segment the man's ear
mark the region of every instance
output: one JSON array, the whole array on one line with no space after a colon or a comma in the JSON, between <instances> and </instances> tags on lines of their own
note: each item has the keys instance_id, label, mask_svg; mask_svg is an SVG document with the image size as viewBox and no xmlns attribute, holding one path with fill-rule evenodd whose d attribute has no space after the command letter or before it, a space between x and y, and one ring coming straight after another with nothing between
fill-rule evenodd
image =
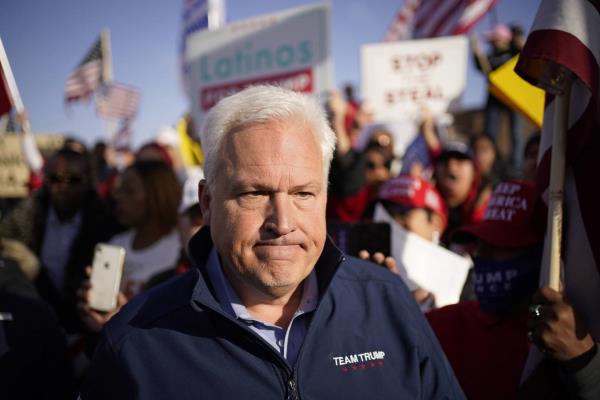
<instances>
[{"instance_id":1,"label":"man's ear","mask_svg":"<svg viewBox=\"0 0 600 400\"><path fill-rule=\"evenodd\" d=\"M201 209L204 222L205 225L210 225L210 207L211 197L207 182L204 178L198 183L198 192L199 204Z\"/></svg>"}]
</instances>

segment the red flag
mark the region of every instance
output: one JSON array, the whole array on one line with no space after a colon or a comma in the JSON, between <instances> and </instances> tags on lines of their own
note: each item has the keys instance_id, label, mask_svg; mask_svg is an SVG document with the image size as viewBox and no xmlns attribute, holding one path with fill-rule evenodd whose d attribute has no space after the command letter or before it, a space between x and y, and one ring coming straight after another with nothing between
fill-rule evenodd
<instances>
[{"instance_id":1,"label":"red flag","mask_svg":"<svg viewBox=\"0 0 600 400\"><path fill-rule=\"evenodd\" d=\"M10 111L12 107L12 103L11 98L9 94L9 91L6 77L4 72L4 68L0 62L0 116L1 116Z\"/></svg>"},{"instance_id":2,"label":"red flag","mask_svg":"<svg viewBox=\"0 0 600 400\"><path fill-rule=\"evenodd\" d=\"M497 0L406 0L386 34L385 41L391 41L409 39L427 38L462 34L471 30L496 4Z\"/></svg>"},{"instance_id":3,"label":"red flag","mask_svg":"<svg viewBox=\"0 0 600 400\"><path fill-rule=\"evenodd\" d=\"M586 323L596 341L600 340L600 193L597 187L597 175L600 170L600 110L599 106L600 46L600 0L543 0L515 70L525 79L550 90L558 84L556 77L561 76L560 69L567 71L574 79L571 88L567 136L565 185L562 259L564 267L564 286L568 299ZM556 111L556 103L552 96L547 96L538 166L538 184L547 201L550 176L550 162L554 115ZM547 276L547 272L542 270L542 277Z\"/></svg>"}]
</instances>

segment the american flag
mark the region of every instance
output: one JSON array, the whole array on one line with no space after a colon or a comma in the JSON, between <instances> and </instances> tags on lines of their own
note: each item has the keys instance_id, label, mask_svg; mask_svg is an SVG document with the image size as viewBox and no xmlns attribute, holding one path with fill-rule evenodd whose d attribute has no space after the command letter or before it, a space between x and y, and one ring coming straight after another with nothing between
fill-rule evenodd
<instances>
[{"instance_id":1,"label":"american flag","mask_svg":"<svg viewBox=\"0 0 600 400\"><path fill-rule=\"evenodd\" d=\"M68 102L84 99L89 99L94 91L103 80L103 63L102 41L100 37L75 69L69 76L65 85L65 100Z\"/></svg>"},{"instance_id":2,"label":"american flag","mask_svg":"<svg viewBox=\"0 0 600 400\"><path fill-rule=\"evenodd\" d=\"M130 119L136 114L138 107L140 98L140 94L138 90L130 86L114 82L110 82L102 85L98 91L96 97L96 111L99 116L108 119L121 119L125 118Z\"/></svg>"},{"instance_id":3,"label":"american flag","mask_svg":"<svg viewBox=\"0 0 600 400\"><path fill-rule=\"evenodd\" d=\"M10 111L12 107L12 102L9 93L8 85L5 76L4 71L4 67L0 61L0 116L4 115Z\"/></svg>"},{"instance_id":4,"label":"american flag","mask_svg":"<svg viewBox=\"0 0 600 400\"><path fill-rule=\"evenodd\" d=\"M436 37L463 34L472 29L492 8L498 0L406 0L389 28L385 37L385 41L390 41Z\"/></svg>"},{"instance_id":5,"label":"american flag","mask_svg":"<svg viewBox=\"0 0 600 400\"><path fill-rule=\"evenodd\" d=\"M133 122L131 118L125 118L120 121L120 124L117 130L112 137L111 142L112 146L118 151L129 150L131 149L132 131L132 122Z\"/></svg>"},{"instance_id":6,"label":"american flag","mask_svg":"<svg viewBox=\"0 0 600 400\"><path fill-rule=\"evenodd\" d=\"M187 42L189 36L198 31L205 29L214 29L218 28L224 24L225 14L225 0L184 0L184 6L182 18L182 32L179 53L182 83L186 91L189 69L188 65L185 59Z\"/></svg>"},{"instance_id":7,"label":"american flag","mask_svg":"<svg viewBox=\"0 0 600 400\"><path fill-rule=\"evenodd\" d=\"M187 83L189 71L188 65L185 59L186 53L186 45L188 37L195 32L204 29L208 29L209 19L208 15L209 9L209 0L184 0L184 7L182 19L182 32L180 46L180 55L179 53L182 82L184 87L187 87Z\"/></svg>"},{"instance_id":8,"label":"american flag","mask_svg":"<svg viewBox=\"0 0 600 400\"><path fill-rule=\"evenodd\" d=\"M600 0L543 0L516 68L517 73L530 82L549 89L558 81L549 81L557 76L553 71L564 70L569 71L573 78L570 95L567 133L565 186L564 190L563 243L561 258L564 266L564 288L567 297L576 311L584 320L595 340L600 342L600 192L597 188L597 174L600 170L600 51ZM546 199L550 180L550 162L554 115L556 111L556 100L548 94L543 123L538 168L538 184ZM536 363L539 354L532 353L528 365L530 370ZM547 263L543 263L542 277L547 276Z\"/></svg>"}]
</instances>

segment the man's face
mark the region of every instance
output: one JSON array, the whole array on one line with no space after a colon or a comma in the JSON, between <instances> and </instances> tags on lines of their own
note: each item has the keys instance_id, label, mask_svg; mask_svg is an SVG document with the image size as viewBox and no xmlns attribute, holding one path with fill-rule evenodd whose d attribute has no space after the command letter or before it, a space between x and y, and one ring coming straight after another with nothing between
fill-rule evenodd
<instances>
[{"instance_id":1,"label":"man's face","mask_svg":"<svg viewBox=\"0 0 600 400\"><path fill-rule=\"evenodd\" d=\"M59 217L69 217L75 214L83 205L83 201L86 193L89 188L89 182L84 173L84 162L79 160L59 156L51 162L46 173L46 184L49 190L50 200Z\"/></svg>"},{"instance_id":2,"label":"man's face","mask_svg":"<svg viewBox=\"0 0 600 400\"><path fill-rule=\"evenodd\" d=\"M391 177L390 168L391 162L385 157L382 151L372 149L365 153L366 165L365 180L365 184L369 187L377 188L387 181Z\"/></svg>"},{"instance_id":3,"label":"man's face","mask_svg":"<svg viewBox=\"0 0 600 400\"><path fill-rule=\"evenodd\" d=\"M496 160L496 152L494 146L492 142L486 138L482 138L477 140L473 148L474 156L479 169L482 175L486 176L491 173L493 167Z\"/></svg>"},{"instance_id":4,"label":"man's face","mask_svg":"<svg viewBox=\"0 0 600 400\"><path fill-rule=\"evenodd\" d=\"M473 182L474 176L474 167L472 161L468 159L450 158L443 162L438 162L435 167L435 172L438 188L447 203L449 207L455 207L461 205L467 198Z\"/></svg>"},{"instance_id":5,"label":"man's face","mask_svg":"<svg viewBox=\"0 0 600 400\"><path fill-rule=\"evenodd\" d=\"M203 214L211 229L211 235L222 261L224 271L236 290L255 295L276 298L292 293L312 270L323 249L326 235L325 215L326 201L326 186L321 149L313 133L301 123L290 122L286 123L272 123L252 127L232 133L225 138L220 153L218 171L211 193L204 187L201 197Z\"/></svg>"}]
</instances>

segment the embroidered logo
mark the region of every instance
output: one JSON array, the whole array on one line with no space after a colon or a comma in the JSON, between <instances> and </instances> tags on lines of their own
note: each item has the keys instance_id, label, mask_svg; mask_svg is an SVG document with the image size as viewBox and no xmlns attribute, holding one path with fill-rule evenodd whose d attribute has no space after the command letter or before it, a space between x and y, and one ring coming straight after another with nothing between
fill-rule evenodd
<instances>
[{"instance_id":1,"label":"embroidered logo","mask_svg":"<svg viewBox=\"0 0 600 400\"><path fill-rule=\"evenodd\" d=\"M378 367L382 367L384 364L385 353L382 351L372 351L368 352L355 354L350 354L342 356L334 356L332 359L336 366L340 367L343 373L356 372Z\"/></svg>"}]
</instances>

